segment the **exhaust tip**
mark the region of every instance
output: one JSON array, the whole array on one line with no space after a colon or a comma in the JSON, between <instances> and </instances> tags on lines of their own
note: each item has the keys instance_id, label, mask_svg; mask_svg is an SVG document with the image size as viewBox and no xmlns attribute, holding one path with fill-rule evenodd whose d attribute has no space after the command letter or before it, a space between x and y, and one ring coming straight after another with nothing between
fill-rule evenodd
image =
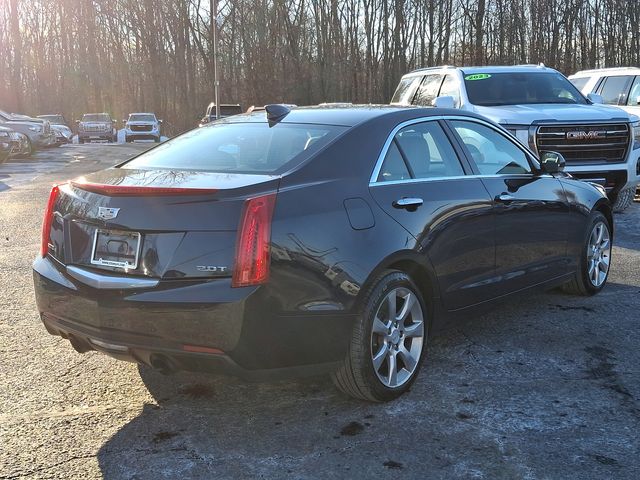
<instances>
[{"instance_id":1,"label":"exhaust tip","mask_svg":"<svg viewBox=\"0 0 640 480\"><path fill-rule=\"evenodd\" d=\"M165 375L169 375L175 373L177 369L173 362L168 358L162 355L154 354L150 357L149 362L152 368L158 370L161 374Z\"/></svg>"},{"instance_id":2,"label":"exhaust tip","mask_svg":"<svg viewBox=\"0 0 640 480\"><path fill-rule=\"evenodd\" d=\"M72 347L79 353L85 353L89 351L94 350L93 349L88 343L84 342L73 336L72 335L68 335L68 339L71 344Z\"/></svg>"}]
</instances>

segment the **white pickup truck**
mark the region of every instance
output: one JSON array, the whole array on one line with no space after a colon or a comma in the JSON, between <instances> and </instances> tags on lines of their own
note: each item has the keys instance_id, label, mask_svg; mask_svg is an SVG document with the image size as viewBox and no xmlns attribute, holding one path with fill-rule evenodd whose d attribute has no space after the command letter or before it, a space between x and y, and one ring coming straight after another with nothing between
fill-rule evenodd
<instances>
[{"instance_id":1,"label":"white pickup truck","mask_svg":"<svg viewBox=\"0 0 640 480\"><path fill-rule=\"evenodd\" d=\"M601 184L607 191L616 212L622 211L631 203L637 185L640 181L640 118L618 108L602 104L602 98L594 93L585 96L558 71L539 65L501 67L439 67L416 70L403 76L391 100L391 104L431 106L458 108L478 113L501 125L532 150L557 151L566 159L566 171L575 177Z\"/></svg>"}]
</instances>

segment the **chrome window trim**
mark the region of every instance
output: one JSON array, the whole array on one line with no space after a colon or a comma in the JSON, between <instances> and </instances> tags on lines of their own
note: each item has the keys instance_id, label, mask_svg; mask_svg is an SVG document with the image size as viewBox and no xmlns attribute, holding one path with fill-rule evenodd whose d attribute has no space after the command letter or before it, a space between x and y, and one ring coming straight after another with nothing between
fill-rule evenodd
<instances>
[{"instance_id":1,"label":"chrome window trim","mask_svg":"<svg viewBox=\"0 0 640 480\"><path fill-rule=\"evenodd\" d=\"M492 129L510 141L528 157L538 162L534 155L520 144L518 140L514 142L507 131L507 134L491 123L478 118L461 115L440 115L438 116L421 117L402 122L393 129L388 136L377 159L374 169L369 181L369 186L373 186L406 183L416 183L428 181L437 181L470 178L481 178L504 177L520 176L525 175L534 176L534 172L523 174L477 175L467 175L427 178L421 178L381 182L377 181L381 168L389 148L396 135L401 129L414 124L432 121L447 120L456 120L469 121L484 125ZM535 167L540 167L536 164Z\"/></svg>"}]
</instances>

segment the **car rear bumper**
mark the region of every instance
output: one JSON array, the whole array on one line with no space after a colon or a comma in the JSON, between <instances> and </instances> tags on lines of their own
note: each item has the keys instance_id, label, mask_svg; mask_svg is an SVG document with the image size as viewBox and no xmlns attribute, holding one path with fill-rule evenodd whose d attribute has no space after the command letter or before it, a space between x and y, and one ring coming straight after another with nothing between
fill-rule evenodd
<instances>
[{"instance_id":1,"label":"car rear bumper","mask_svg":"<svg viewBox=\"0 0 640 480\"><path fill-rule=\"evenodd\" d=\"M79 352L93 350L100 351L118 359L142 363L165 370L216 371L251 379L320 373L333 370L344 355L349 341L352 322L349 316L306 315L299 316L277 315L270 311L259 288L230 288L230 279L193 281L177 280L160 282L153 288L96 288L80 281L54 260L38 258L34 263L34 281L37 305L43 322L49 333L67 338Z\"/></svg>"}]
</instances>

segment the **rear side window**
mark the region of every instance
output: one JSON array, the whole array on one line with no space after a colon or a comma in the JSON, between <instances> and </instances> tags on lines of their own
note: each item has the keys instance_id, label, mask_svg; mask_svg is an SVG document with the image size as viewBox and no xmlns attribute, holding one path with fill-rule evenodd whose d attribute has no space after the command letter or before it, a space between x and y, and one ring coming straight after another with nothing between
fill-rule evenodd
<instances>
[{"instance_id":1,"label":"rear side window","mask_svg":"<svg viewBox=\"0 0 640 480\"><path fill-rule=\"evenodd\" d=\"M381 169L377 179L378 182L394 181L410 179L411 175L394 139L390 145L386 155Z\"/></svg>"},{"instance_id":2,"label":"rear side window","mask_svg":"<svg viewBox=\"0 0 640 480\"><path fill-rule=\"evenodd\" d=\"M436 121L413 124L403 128L395 136L386 155L377 179L378 182L417 179L439 178L453 176L460 176L465 174L461 164L445 133Z\"/></svg>"},{"instance_id":3,"label":"rear side window","mask_svg":"<svg viewBox=\"0 0 640 480\"><path fill-rule=\"evenodd\" d=\"M390 103L394 104L405 103L410 103L418 84L421 78L417 76L412 76L414 77L402 78L392 98Z\"/></svg>"},{"instance_id":4,"label":"rear side window","mask_svg":"<svg viewBox=\"0 0 640 480\"><path fill-rule=\"evenodd\" d=\"M423 80L418 89L414 99L413 104L423 106L431 106L437 95L442 81L442 75L438 74L432 74L424 76Z\"/></svg>"},{"instance_id":5,"label":"rear side window","mask_svg":"<svg viewBox=\"0 0 640 480\"><path fill-rule=\"evenodd\" d=\"M320 125L279 123L271 127L266 123L225 123L215 124L192 130L148 151L126 163L122 168L141 169L160 169L259 174L268 174L284 171L308 159L347 129L347 127Z\"/></svg>"},{"instance_id":6,"label":"rear side window","mask_svg":"<svg viewBox=\"0 0 640 480\"><path fill-rule=\"evenodd\" d=\"M524 151L505 136L493 129L475 122L451 120L452 126L458 134L465 145L473 161L482 175L523 174L531 173L531 167Z\"/></svg>"},{"instance_id":7,"label":"rear side window","mask_svg":"<svg viewBox=\"0 0 640 480\"><path fill-rule=\"evenodd\" d=\"M626 104L628 89L633 78L632 76L612 76L605 79L599 93L603 98L604 104L615 105Z\"/></svg>"},{"instance_id":8,"label":"rear side window","mask_svg":"<svg viewBox=\"0 0 640 480\"><path fill-rule=\"evenodd\" d=\"M576 78L570 79L571 83L579 90L582 91L582 90L586 85L589 80L589 77L582 77L580 78Z\"/></svg>"}]
</instances>

